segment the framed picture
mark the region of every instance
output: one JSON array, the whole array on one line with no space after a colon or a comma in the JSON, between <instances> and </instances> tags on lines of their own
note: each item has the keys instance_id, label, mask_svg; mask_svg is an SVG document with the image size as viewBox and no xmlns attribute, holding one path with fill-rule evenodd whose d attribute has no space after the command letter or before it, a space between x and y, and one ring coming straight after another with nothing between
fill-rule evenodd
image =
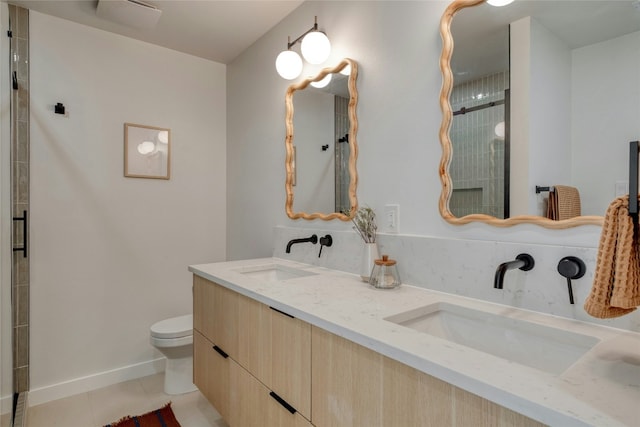
<instances>
[{"instance_id":1,"label":"framed picture","mask_svg":"<svg viewBox=\"0 0 640 427\"><path fill-rule=\"evenodd\" d=\"M170 129L129 123L125 123L124 128L124 177L159 179L170 179L170 164L171 140Z\"/></svg>"}]
</instances>

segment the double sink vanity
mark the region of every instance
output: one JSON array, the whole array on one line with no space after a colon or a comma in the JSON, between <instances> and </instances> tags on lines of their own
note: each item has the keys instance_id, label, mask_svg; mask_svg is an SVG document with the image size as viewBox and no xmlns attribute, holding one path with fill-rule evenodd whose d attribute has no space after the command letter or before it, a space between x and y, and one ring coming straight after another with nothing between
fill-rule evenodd
<instances>
[{"instance_id":1,"label":"double sink vanity","mask_svg":"<svg viewBox=\"0 0 640 427\"><path fill-rule=\"evenodd\" d=\"M190 266L194 279L194 377L197 386L231 426L269 425L318 426L508 425L513 426L628 426L638 422L640 395L640 334L405 285L393 290L378 290L361 281L357 275L276 258L268 258Z\"/></svg>"}]
</instances>

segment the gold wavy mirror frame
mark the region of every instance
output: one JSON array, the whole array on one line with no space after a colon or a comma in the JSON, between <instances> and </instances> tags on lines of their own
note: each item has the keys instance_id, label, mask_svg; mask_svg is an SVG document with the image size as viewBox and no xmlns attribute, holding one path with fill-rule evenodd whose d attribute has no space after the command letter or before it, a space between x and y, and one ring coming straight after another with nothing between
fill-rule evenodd
<instances>
[{"instance_id":1,"label":"gold wavy mirror frame","mask_svg":"<svg viewBox=\"0 0 640 427\"><path fill-rule=\"evenodd\" d=\"M337 66L322 69L318 75L288 87L285 99L286 113L285 117L286 133L286 156L285 160L286 176L286 212L289 218L311 220L315 219L328 220L338 219L344 221L349 221L357 211L358 205L356 194L358 176L356 166L358 152L357 137L358 124L356 112L358 97L356 82L358 70L357 63L351 59L345 58ZM348 110L349 126L348 142L349 148L348 170L350 179L348 190L348 196L350 203L350 209L347 213L339 212L316 212L312 213L302 212L294 212L294 189L296 178L296 172L294 138L294 127L293 123L294 113L293 97L295 92L305 89L313 82L319 82L328 75L334 73L338 73L350 69L347 85L349 94Z\"/></svg>"},{"instance_id":2,"label":"gold wavy mirror frame","mask_svg":"<svg viewBox=\"0 0 640 427\"><path fill-rule=\"evenodd\" d=\"M603 216L582 216L558 221L549 219L541 216L525 215L516 216L505 219L501 219L485 214L472 214L457 218L451 211L449 205L453 188L449 168L452 157L452 144L449 133L453 118L453 112L450 101L454 82L451 62L454 46L454 42L451 30L452 21L456 13L465 8L472 7L485 2L485 0L456 0L447 7L440 21L440 32L443 44L440 59L440 67L443 77L443 82L440 97L440 104L443 115L439 136L442 148L442 156L439 167L439 173L442 185L442 190L439 202L439 209L442 217L448 222L455 225L461 225L473 222L480 222L499 227L507 227L519 224L527 223L539 225L551 229L563 229L583 225L602 225L604 220Z\"/></svg>"}]
</instances>

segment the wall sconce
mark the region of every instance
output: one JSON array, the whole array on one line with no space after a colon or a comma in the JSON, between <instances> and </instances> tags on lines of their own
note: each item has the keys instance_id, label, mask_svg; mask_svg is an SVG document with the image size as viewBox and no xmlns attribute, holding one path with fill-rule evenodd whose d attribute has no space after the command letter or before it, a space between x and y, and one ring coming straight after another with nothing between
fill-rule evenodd
<instances>
[{"instance_id":1,"label":"wall sconce","mask_svg":"<svg viewBox=\"0 0 640 427\"><path fill-rule=\"evenodd\" d=\"M515 0L487 0L487 3L493 6L499 7L508 5L509 4L513 2Z\"/></svg>"},{"instance_id":2,"label":"wall sconce","mask_svg":"<svg viewBox=\"0 0 640 427\"><path fill-rule=\"evenodd\" d=\"M318 30L317 19L317 15L314 19L314 26L292 42L288 37L287 50L281 52L278 56L275 63L278 74L283 78L289 80L295 79L301 74L303 65L302 60L296 52L291 50L294 45L301 41L301 51L302 55L307 62L311 64L319 64L325 61L329 57L331 50L331 45L327 36L322 32Z\"/></svg>"}]
</instances>

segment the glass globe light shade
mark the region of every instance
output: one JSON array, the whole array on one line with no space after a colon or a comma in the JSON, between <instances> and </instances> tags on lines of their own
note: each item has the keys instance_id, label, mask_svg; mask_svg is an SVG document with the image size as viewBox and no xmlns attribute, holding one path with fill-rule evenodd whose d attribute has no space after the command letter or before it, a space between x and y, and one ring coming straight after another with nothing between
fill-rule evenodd
<instances>
[{"instance_id":1,"label":"glass globe light shade","mask_svg":"<svg viewBox=\"0 0 640 427\"><path fill-rule=\"evenodd\" d=\"M319 31L313 31L304 37L301 43L301 52L306 61L312 64L320 64L327 60L331 51L331 45L327 36L323 33Z\"/></svg>"},{"instance_id":2,"label":"glass globe light shade","mask_svg":"<svg viewBox=\"0 0 640 427\"><path fill-rule=\"evenodd\" d=\"M158 134L158 141L162 143L166 144L168 143L169 135L168 131L160 131Z\"/></svg>"},{"instance_id":3,"label":"glass globe light shade","mask_svg":"<svg viewBox=\"0 0 640 427\"><path fill-rule=\"evenodd\" d=\"M276 69L279 75L284 79L291 80L297 78L301 74L303 66L302 60L299 55L295 52L290 50L285 50L278 55L276 59Z\"/></svg>"},{"instance_id":4,"label":"glass globe light shade","mask_svg":"<svg viewBox=\"0 0 640 427\"><path fill-rule=\"evenodd\" d=\"M487 3L493 6L499 7L507 5L513 2L515 0L487 0Z\"/></svg>"},{"instance_id":5,"label":"glass globe light shade","mask_svg":"<svg viewBox=\"0 0 640 427\"><path fill-rule=\"evenodd\" d=\"M322 88L327 86L330 82L332 78L332 74L329 74L322 79L322 80L315 82L310 82L311 86L318 88Z\"/></svg>"},{"instance_id":6,"label":"glass globe light shade","mask_svg":"<svg viewBox=\"0 0 640 427\"><path fill-rule=\"evenodd\" d=\"M495 134L499 140L500 138L501 140L505 138L505 122L503 121L497 124L494 129Z\"/></svg>"},{"instance_id":7,"label":"glass globe light shade","mask_svg":"<svg viewBox=\"0 0 640 427\"><path fill-rule=\"evenodd\" d=\"M155 145L153 142L149 141L143 141L137 146L137 150L140 154L144 155L152 153L155 149Z\"/></svg>"}]
</instances>

